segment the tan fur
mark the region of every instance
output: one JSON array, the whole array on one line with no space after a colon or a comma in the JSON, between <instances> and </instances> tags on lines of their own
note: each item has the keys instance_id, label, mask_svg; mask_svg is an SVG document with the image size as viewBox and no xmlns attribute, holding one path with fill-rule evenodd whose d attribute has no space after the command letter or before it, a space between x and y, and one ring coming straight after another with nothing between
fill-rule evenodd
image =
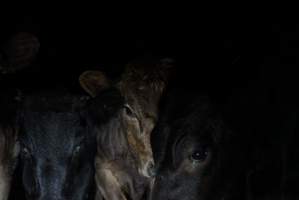
<instances>
[{"instance_id":1,"label":"tan fur","mask_svg":"<svg viewBox=\"0 0 299 200\"><path fill-rule=\"evenodd\" d=\"M118 180L117 176L112 169L114 169L110 167L104 168L106 167L99 167L101 168L97 168L97 172L95 178L98 191L96 195L96 200L102 200L102 197L107 200L126 200L126 198L124 195L122 189L121 191L121 186Z\"/></svg>"},{"instance_id":2,"label":"tan fur","mask_svg":"<svg viewBox=\"0 0 299 200\"><path fill-rule=\"evenodd\" d=\"M140 194L136 191L136 187L140 187L138 181L134 182L133 178L131 177L136 175L131 169L129 174L127 169L131 167L122 165L122 160L104 161L97 157L95 162L96 170L96 178L95 176L98 192L95 199L98 200L102 197L105 199L122 200L127 200L126 195L130 196L130 199L140 199Z\"/></svg>"},{"instance_id":3,"label":"tan fur","mask_svg":"<svg viewBox=\"0 0 299 200\"><path fill-rule=\"evenodd\" d=\"M139 120L139 129L137 121L133 123L129 121L127 122L128 138L129 143L134 152L137 154L139 159L138 168L141 173L146 176L146 166L149 161L153 161L150 140L150 135L158 118L158 104L168 79L170 66L159 63L146 63L132 62L127 65L118 86L127 103L133 110Z\"/></svg>"},{"instance_id":4,"label":"tan fur","mask_svg":"<svg viewBox=\"0 0 299 200\"><path fill-rule=\"evenodd\" d=\"M108 161L98 157L96 159L96 179L98 191L97 200L100 200L100 193L107 200L126 200L125 194L129 195L131 200L137 200L141 198L140 192L144 192L145 188L149 186L151 179L149 179L148 169L149 163L153 163L153 158L150 140L150 136L155 124L158 119L158 104L163 91L167 83L170 65L163 63L140 63L135 61L127 65L120 81L115 85L120 91L126 102L136 117L128 116L125 111L122 114L123 123L127 132L127 140L130 146L130 150L134 155L136 161L133 166L123 166L123 160L112 160ZM108 86L107 81L102 72L88 71L81 75L79 79L82 87L89 94L94 97L104 88Z\"/></svg>"}]
</instances>

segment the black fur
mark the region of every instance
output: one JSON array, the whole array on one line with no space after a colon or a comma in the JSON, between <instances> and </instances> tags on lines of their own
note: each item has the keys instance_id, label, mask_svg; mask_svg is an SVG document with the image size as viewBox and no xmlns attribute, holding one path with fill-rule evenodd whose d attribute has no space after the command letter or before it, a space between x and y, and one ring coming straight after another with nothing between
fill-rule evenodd
<instances>
[{"instance_id":1,"label":"black fur","mask_svg":"<svg viewBox=\"0 0 299 200\"><path fill-rule=\"evenodd\" d=\"M165 106L161 113L159 122L152 135L152 143L155 160L157 167L157 173L151 199L156 200L164 199L179 200L219 199L226 198L231 195L230 191L233 186L237 172L232 161L235 157L234 152L234 145L232 141L233 136L231 132L225 125L219 114L214 110L210 102L209 98L200 95L195 91L176 90L171 92L164 100ZM192 154L198 151L202 158L199 162L192 160Z\"/></svg>"},{"instance_id":2,"label":"black fur","mask_svg":"<svg viewBox=\"0 0 299 200\"><path fill-rule=\"evenodd\" d=\"M79 200L86 199L93 183L94 175L94 159L96 143L94 136L88 134L86 120L84 115L85 97L62 93L50 92L48 93L38 94L27 96L24 100L23 108L19 114L19 123L21 136L20 140L21 146L21 159L23 183L27 199L54 200Z\"/></svg>"}]
</instances>

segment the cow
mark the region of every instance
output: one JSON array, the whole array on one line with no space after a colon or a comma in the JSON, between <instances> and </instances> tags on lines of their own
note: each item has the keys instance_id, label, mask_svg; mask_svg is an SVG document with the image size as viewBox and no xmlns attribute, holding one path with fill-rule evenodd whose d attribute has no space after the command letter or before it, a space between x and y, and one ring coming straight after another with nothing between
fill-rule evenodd
<instances>
[{"instance_id":1,"label":"cow","mask_svg":"<svg viewBox=\"0 0 299 200\"><path fill-rule=\"evenodd\" d=\"M0 49L0 75L1 85L0 108L0 200L6 200L8 197L12 178L18 159L17 159L19 151L18 134L18 128L16 122L17 111L19 104L20 92L13 88L4 81L1 80L1 78L7 76L5 75L15 73L24 68L29 66L33 62L37 55L40 46L38 38L33 34L25 32L19 32L11 37Z\"/></svg>"},{"instance_id":2,"label":"cow","mask_svg":"<svg viewBox=\"0 0 299 200\"><path fill-rule=\"evenodd\" d=\"M92 193L92 187L94 180L94 161L96 144L94 136L88 134L87 128L87 124L84 112L84 107L87 100L86 95L76 94L70 93L66 91L54 91L37 92L33 94L27 94L22 100L22 105L18 115L18 124L20 135L20 163L22 174L22 184L26 195L26 199L35 200L80 200L87 199L88 195Z\"/></svg>"},{"instance_id":3,"label":"cow","mask_svg":"<svg viewBox=\"0 0 299 200\"><path fill-rule=\"evenodd\" d=\"M152 134L152 145L156 166L156 174L150 196L150 200L160 200L165 199L178 200L189 200L226 199L231 197L230 195L237 176L234 175L237 171L232 161L237 158L238 151L234 151L232 142L234 137L232 131L224 122L223 118L212 105L208 96L200 94L196 89L177 88L171 90L164 98L161 110L159 121Z\"/></svg>"},{"instance_id":4,"label":"cow","mask_svg":"<svg viewBox=\"0 0 299 200\"><path fill-rule=\"evenodd\" d=\"M92 127L97 127L95 130L97 137L97 152L95 162L96 174L95 178L97 187L97 191L96 200L102 199L121 200L129 199L136 200L140 199L145 195L150 183L151 178L154 174L154 164L150 142L150 136L158 117L158 104L168 79L170 70L174 61L167 59L150 61L146 59L137 59L127 65L120 81L113 83L107 79L104 73L99 71L85 71L79 78L82 88L97 100L101 98L100 103L93 103L92 112L104 112L103 110L110 110L111 114L109 119L106 123L102 124L100 118L97 114L93 114ZM123 97L118 102L103 102L103 99L111 99L109 98L103 98L103 90L108 90L108 88L113 89L114 96ZM106 109L101 106L106 104Z\"/></svg>"},{"instance_id":5,"label":"cow","mask_svg":"<svg viewBox=\"0 0 299 200\"><path fill-rule=\"evenodd\" d=\"M4 200L8 199L11 183L14 171L16 167L19 150L18 135L18 129L16 125L16 113L18 105L18 101L14 98L18 96L11 92L6 92L2 91L0 98L0 200Z\"/></svg>"}]
</instances>

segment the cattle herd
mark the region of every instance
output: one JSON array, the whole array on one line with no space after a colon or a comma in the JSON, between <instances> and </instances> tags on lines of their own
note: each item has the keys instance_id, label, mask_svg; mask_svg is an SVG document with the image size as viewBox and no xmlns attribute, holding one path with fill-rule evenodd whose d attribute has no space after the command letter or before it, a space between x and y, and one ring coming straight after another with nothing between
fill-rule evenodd
<instances>
[{"instance_id":1,"label":"cattle herd","mask_svg":"<svg viewBox=\"0 0 299 200\"><path fill-rule=\"evenodd\" d=\"M244 174L245 162L240 162L243 158L237 146L237 136L211 101L208 96L200 94L196 89L186 89L178 87L170 87L175 61L169 58L161 58L149 59L144 58L131 61L124 67L124 71L117 80L111 80L102 70L86 70L78 77L78 84L81 88L81 92L72 92L64 87L26 93L18 90L1 91L0 104L0 200L15 199L48 200L81 200L85 199L108 200L136 200L147 199L151 200L244 199ZM6 43L0 54L0 68L2 75L17 73L33 61L39 49L39 41L35 36L27 33L19 33Z\"/></svg>"}]
</instances>

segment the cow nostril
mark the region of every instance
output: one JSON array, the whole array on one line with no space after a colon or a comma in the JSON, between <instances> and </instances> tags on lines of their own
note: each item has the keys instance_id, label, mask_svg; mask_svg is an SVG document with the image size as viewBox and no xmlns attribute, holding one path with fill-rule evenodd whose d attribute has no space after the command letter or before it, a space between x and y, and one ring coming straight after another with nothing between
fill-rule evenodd
<instances>
[{"instance_id":1,"label":"cow nostril","mask_svg":"<svg viewBox=\"0 0 299 200\"><path fill-rule=\"evenodd\" d=\"M148 173L150 177L154 177L156 175L156 171L155 166L153 162L150 162L148 165Z\"/></svg>"}]
</instances>

